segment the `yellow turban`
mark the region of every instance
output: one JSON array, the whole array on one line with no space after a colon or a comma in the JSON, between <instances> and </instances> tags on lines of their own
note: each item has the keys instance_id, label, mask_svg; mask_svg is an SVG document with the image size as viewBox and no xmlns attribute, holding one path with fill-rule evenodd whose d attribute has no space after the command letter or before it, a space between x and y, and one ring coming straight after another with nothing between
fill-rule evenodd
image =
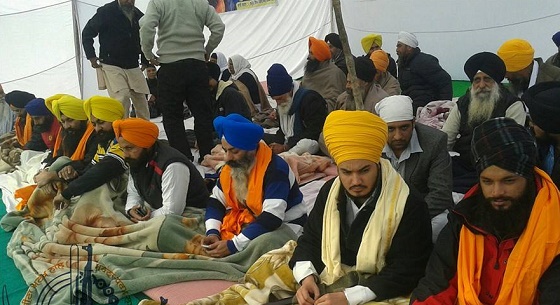
<instances>
[{"instance_id":1,"label":"yellow turban","mask_svg":"<svg viewBox=\"0 0 560 305\"><path fill-rule=\"evenodd\" d=\"M530 43L525 40L521 39L512 39L507 41L498 49L497 54L503 61L505 63L507 72L516 72L521 70L525 68L530 65L534 58L534 50L530 44Z\"/></svg>"},{"instance_id":2,"label":"yellow turban","mask_svg":"<svg viewBox=\"0 0 560 305\"><path fill-rule=\"evenodd\" d=\"M117 100L112 98L100 96L94 96L89 99L83 103L84 110L89 120L91 121L91 115L92 115L101 120L107 122L113 122L120 119L123 119L124 115L124 108L121 103Z\"/></svg>"},{"instance_id":3,"label":"yellow turban","mask_svg":"<svg viewBox=\"0 0 560 305\"><path fill-rule=\"evenodd\" d=\"M351 160L363 159L378 163L387 140L388 136L388 128L386 123L379 117L367 111L348 111L338 110L330 113L327 117L324 125L323 132L325 143L329 152L336 164L340 164L346 161Z\"/></svg>"},{"instance_id":4,"label":"yellow turban","mask_svg":"<svg viewBox=\"0 0 560 305\"><path fill-rule=\"evenodd\" d=\"M389 59L388 55L385 51L381 50L375 50L370 56L370 58L373 62L375 67L377 71L383 72L387 71L387 70L389 63Z\"/></svg>"},{"instance_id":5,"label":"yellow turban","mask_svg":"<svg viewBox=\"0 0 560 305\"><path fill-rule=\"evenodd\" d=\"M64 94L57 94L46 99L45 104L50 111L56 116L59 121L61 120L61 114L63 114L71 119L76 120L84 121L88 119L84 110L83 105L83 101L73 96Z\"/></svg>"},{"instance_id":6,"label":"yellow turban","mask_svg":"<svg viewBox=\"0 0 560 305\"><path fill-rule=\"evenodd\" d=\"M127 119L114 121L112 125L116 138L122 137L125 140L136 146L144 148L148 148L154 145L159 135L159 130L157 126L153 123L149 121L143 119L137 118L129 118Z\"/></svg>"},{"instance_id":7,"label":"yellow turban","mask_svg":"<svg viewBox=\"0 0 560 305\"><path fill-rule=\"evenodd\" d=\"M382 46L382 36L378 34L371 34L367 35L361 39L361 44L363 49L366 54L370 52L369 51L374 42L377 45L381 48Z\"/></svg>"}]
</instances>

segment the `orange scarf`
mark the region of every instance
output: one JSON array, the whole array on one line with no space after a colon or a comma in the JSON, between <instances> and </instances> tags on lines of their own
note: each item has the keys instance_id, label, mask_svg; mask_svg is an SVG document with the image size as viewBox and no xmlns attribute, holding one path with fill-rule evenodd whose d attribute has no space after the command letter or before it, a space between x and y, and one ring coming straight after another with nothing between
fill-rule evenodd
<instances>
[{"instance_id":1,"label":"orange scarf","mask_svg":"<svg viewBox=\"0 0 560 305\"><path fill-rule=\"evenodd\" d=\"M560 254L560 226L557 225L560 218L560 193L547 174L535 167L536 174L541 177L543 186L538 192L526 227L517 242L508 260L500 292L495 305L504 305L508 304L527 305L533 304L537 294L537 286L542 275L548 268L555 257ZM484 253L484 236L470 232L464 225L460 232L459 251L457 264L458 280L458 304L465 305L481 305L478 296L481 288L480 279Z\"/></svg>"},{"instance_id":2,"label":"orange scarf","mask_svg":"<svg viewBox=\"0 0 560 305\"><path fill-rule=\"evenodd\" d=\"M17 116L15 123L15 128L17 140L21 147L24 147L27 142L31 139L32 131L32 119L30 115L26 113L26 120L25 125L22 129L21 125L20 127L21 117Z\"/></svg>"},{"instance_id":3,"label":"orange scarf","mask_svg":"<svg viewBox=\"0 0 560 305\"><path fill-rule=\"evenodd\" d=\"M74 161L83 160L85 155L87 142L94 130L94 128L92 124L88 122L86 130L83 135L72 155L70 158ZM62 134L61 130L60 130L56 139L55 144L53 150L53 157L57 157L60 148L62 144L63 139L62 138Z\"/></svg>"},{"instance_id":4,"label":"orange scarf","mask_svg":"<svg viewBox=\"0 0 560 305\"><path fill-rule=\"evenodd\" d=\"M227 165L223 167L222 171L219 178L226 201L227 206L231 208L225 216L221 226L221 238L225 240L229 240L240 233L244 225L250 223L255 220L255 217L260 215L262 211L263 201L263 188L264 176L269 164L272 159L272 151L265 143L261 141L257 150L255 158L256 162L249 175L248 184L248 191L246 201L246 206L238 202L233 187L233 179L231 179L231 168Z\"/></svg>"}]
</instances>

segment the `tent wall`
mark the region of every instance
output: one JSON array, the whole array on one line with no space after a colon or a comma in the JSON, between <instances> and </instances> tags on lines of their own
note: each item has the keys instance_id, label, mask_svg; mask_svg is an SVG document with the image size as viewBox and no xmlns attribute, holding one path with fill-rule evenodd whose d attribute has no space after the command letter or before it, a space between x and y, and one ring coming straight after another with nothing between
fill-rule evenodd
<instances>
[{"instance_id":1,"label":"tent wall","mask_svg":"<svg viewBox=\"0 0 560 305\"><path fill-rule=\"evenodd\" d=\"M438 57L442 66L457 80L466 79L463 70L463 64L468 57L479 51L494 51L507 39L518 37L529 40L536 51L536 56L546 58L555 53L556 49L550 38L560 27L560 1L555 0L527 1L521 0L465 1L426 0L342 0L343 15L352 51L355 55L363 54L360 44L361 37L372 32L382 33L384 40L383 49L395 56L395 46L398 32L404 30L416 33L422 50ZM0 2L0 36L4 45L0 50L0 82L6 91L17 90L27 90L39 96L47 96L62 92L86 98L97 94L106 95L106 91L97 90L94 70L85 58L79 42L81 30L97 8L108 0L11 0ZM260 80L265 80L267 68L274 63L282 63L295 78L302 76L307 53L307 37L311 35L320 38L335 30L330 0L278 0L278 6L273 6L220 14L226 25L226 35L217 50L228 56L240 54L249 59ZM136 6L144 12L149 0L136 0Z\"/></svg>"}]
</instances>

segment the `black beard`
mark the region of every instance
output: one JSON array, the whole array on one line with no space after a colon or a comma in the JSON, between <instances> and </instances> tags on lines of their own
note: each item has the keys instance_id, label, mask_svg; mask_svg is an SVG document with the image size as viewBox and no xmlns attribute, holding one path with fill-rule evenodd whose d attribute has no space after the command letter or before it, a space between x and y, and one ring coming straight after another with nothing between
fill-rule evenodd
<instances>
[{"instance_id":1,"label":"black beard","mask_svg":"<svg viewBox=\"0 0 560 305\"><path fill-rule=\"evenodd\" d=\"M34 124L33 126L33 130L39 132L39 133L48 132L50 129L51 125L53 121L53 117L49 116L47 116L43 124Z\"/></svg>"},{"instance_id":2,"label":"black beard","mask_svg":"<svg viewBox=\"0 0 560 305\"><path fill-rule=\"evenodd\" d=\"M315 59L311 60L312 59L308 59L308 60L305 67L305 72L313 73L313 72L317 71L321 62Z\"/></svg>"},{"instance_id":3,"label":"black beard","mask_svg":"<svg viewBox=\"0 0 560 305\"><path fill-rule=\"evenodd\" d=\"M149 158L149 156L148 149L143 149L138 159L126 158L125 157L125 161L129 166L131 170L136 170L140 168L145 167L148 162Z\"/></svg>"},{"instance_id":4,"label":"black beard","mask_svg":"<svg viewBox=\"0 0 560 305\"><path fill-rule=\"evenodd\" d=\"M241 170L245 170L247 173L253 164L254 159L248 155L250 154L245 154L241 159L236 161L233 160L225 162L227 163L225 164L233 168Z\"/></svg>"},{"instance_id":5,"label":"black beard","mask_svg":"<svg viewBox=\"0 0 560 305\"><path fill-rule=\"evenodd\" d=\"M87 127L87 121L82 121L78 129L62 129L62 135L63 139L62 144L62 155L69 156L73 154L84 134Z\"/></svg>"},{"instance_id":6,"label":"black beard","mask_svg":"<svg viewBox=\"0 0 560 305\"><path fill-rule=\"evenodd\" d=\"M535 188L535 183L533 179L528 179L528 185L525 191L520 198L516 199L510 198L505 198L512 201L511 207L507 210L497 210L493 208L491 204L492 198L484 198L481 191L478 200L479 204L475 207L474 214L475 215L473 225L478 226L489 233L497 237L499 241L505 240L511 238L519 237L525 228L527 224L533 205L536 193Z\"/></svg>"},{"instance_id":7,"label":"black beard","mask_svg":"<svg viewBox=\"0 0 560 305\"><path fill-rule=\"evenodd\" d=\"M511 79L513 80L509 80L510 84L516 93L517 92L523 92L528 88L529 84L529 80L523 79Z\"/></svg>"},{"instance_id":8,"label":"black beard","mask_svg":"<svg viewBox=\"0 0 560 305\"><path fill-rule=\"evenodd\" d=\"M114 140L115 136L114 131L112 130L107 132L103 131L98 132L97 131L96 136L99 144L104 145L113 140Z\"/></svg>"}]
</instances>

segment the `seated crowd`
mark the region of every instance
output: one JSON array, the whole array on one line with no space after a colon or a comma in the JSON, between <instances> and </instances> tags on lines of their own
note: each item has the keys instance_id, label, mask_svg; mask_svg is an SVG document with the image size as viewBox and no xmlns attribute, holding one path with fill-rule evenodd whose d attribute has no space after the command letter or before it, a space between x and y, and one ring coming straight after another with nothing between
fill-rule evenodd
<instances>
[{"instance_id":1,"label":"seated crowd","mask_svg":"<svg viewBox=\"0 0 560 305\"><path fill-rule=\"evenodd\" d=\"M161 216L189 214L189 208L204 209L205 236L199 241L205 256L219 259L241 252L256 238L285 229L297 244L288 264L297 287L293 301L300 305L321 304L461 304L553 304L560 300L560 226L553 224L560 216L560 126L560 61L558 53L543 63L527 40L509 39L495 53L483 52L472 55L464 64L464 71L471 83L469 90L458 99L441 130L418 123L416 113L432 101L452 100L452 81L435 56L421 52L416 35L401 31L396 42L396 61L382 48L382 35L368 34L361 42L365 55L353 58L357 80L352 84L338 35L332 32L323 40L309 36L305 72L300 82L294 79L280 62L269 66L264 88L245 57L237 54L227 58L221 52L212 53L207 63L195 68L209 71L196 89L208 104L173 96L171 65L147 67L146 89L131 93L138 118L130 118L130 101L96 95L85 100L61 93L44 99L27 92L14 90L6 94L0 89L0 102L13 110L13 127L2 131L2 157L14 149L46 152L31 189L48 188L56 191L52 202L59 211L75 203L75 199L101 186L108 186L113 208L138 224ZM306 205L296 170L289 163L288 156L304 154L329 156L337 170ZM194 117L199 159L195 160L184 133L171 131L184 99ZM218 145L218 166L200 170L210 156L212 144ZM147 119L161 115L168 140L160 139L159 127ZM141 60L158 64L150 50ZM560 46L560 32L553 36L553 41ZM203 174L215 170L215 181ZM357 92L363 99L362 105L357 104Z\"/></svg>"}]
</instances>

